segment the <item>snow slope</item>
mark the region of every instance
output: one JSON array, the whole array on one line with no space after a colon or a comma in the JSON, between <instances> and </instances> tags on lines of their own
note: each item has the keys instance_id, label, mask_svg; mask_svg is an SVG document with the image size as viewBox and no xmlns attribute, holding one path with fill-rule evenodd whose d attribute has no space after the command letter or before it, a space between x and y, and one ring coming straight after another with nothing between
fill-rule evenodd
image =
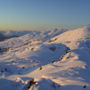
<instances>
[{"instance_id":1,"label":"snow slope","mask_svg":"<svg viewBox=\"0 0 90 90\"><path fill-rule=\"evenodd\" d=\"M12 38L14 38L28 34L33 35L31 36L35 36L33 38L42 40L46 41L44 40L50 39L50 38L60 34L66 31L67 31L67 29L63 29L57 30L59 29L53 29L55 30L41 31L37 31L33 30L35 31L31 30L33 31L28 30L22 31L0 31L0 41L6 40Z\"/></svg>"},{"instance_id":2,"label":"snow slope","mask_svg":"<svg viewBox=\"0 0 90 90\"><path fill-rule=\"evenodd\" d=\"M45 33L35 37L35 35L27 34L23 36L18 37L9 39L2 42L0 42L0 48L1 46L0 55L0 81L1 87L0 85L0 90L11 90L9 89L18 90L63 90L90 90L90 45L90 26L86 26L78 29L68 31L61 34L56 33L56 31ZM47 38L47 34L51 34L48 36ZM8 83L9 84L4 84L4 83Z\"/></svg>"}]
</instances>

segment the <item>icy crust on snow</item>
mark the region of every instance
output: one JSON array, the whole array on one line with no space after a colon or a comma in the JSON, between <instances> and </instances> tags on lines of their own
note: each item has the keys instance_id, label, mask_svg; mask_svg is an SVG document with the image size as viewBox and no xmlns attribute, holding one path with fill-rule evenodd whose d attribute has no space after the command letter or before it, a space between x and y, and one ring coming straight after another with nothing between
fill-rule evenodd
<instances>
[{"instance_id":1,"label":"icy crust on snow","mask_svg":"<svg viewBox=\"0 0 90 90\"><path fill-rule=\"evenodd\" d=\"M6 90L4 89L11 90L9 89L18 90L77 90L90 90L90 26L87 26L85 27L73 30L68 31L61 34L56 33L57 30L51 33L50 31L40 35L42 36L38 36L38 39L34 36L30 34L26 34L26 35L14 38L9 39L0 43L1 50L0 51L0 90ZM47 38L47 34L50 34L49 38ZM4 83L8 83L9 84L4 84ZM14 44L11 43L14 42ZM53 33L55 32L56 34Z\"/></svg>"}]
</instances>

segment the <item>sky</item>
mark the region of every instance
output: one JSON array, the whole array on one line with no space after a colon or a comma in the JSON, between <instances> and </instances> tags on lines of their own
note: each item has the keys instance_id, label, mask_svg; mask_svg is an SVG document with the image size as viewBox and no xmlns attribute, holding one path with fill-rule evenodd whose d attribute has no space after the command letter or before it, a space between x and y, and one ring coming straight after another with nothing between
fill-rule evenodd
<instances>
[{"instance_id":1,"label":"sky","mask_svg":"<svg viewBox=\"0 0 90 90\"><path fill-rule=\"evenodd\" d=\"M79 27L90 24L90 0L0 0L0 30L42 30L46 29L63 28L72 28Z\"/></svg>"}]
</instances>

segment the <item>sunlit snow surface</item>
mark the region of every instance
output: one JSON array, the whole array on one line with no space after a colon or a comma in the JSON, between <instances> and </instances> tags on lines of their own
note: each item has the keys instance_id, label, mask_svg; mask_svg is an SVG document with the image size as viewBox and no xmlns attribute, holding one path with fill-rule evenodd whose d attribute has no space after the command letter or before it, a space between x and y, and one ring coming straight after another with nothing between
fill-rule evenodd
<instances>
[{"instance_id":1,"label":"sunlit snow surface","mask_svg":"<svg viewBox=\"0 0 90 90\"><path fill-rule=\"evenodd\" d=\"M13 35L14 33L19 37L13 37L0 42L0 90L77 90L90 90L90 27L88 26L85 27L73 30L67 30L69 31L63 30L57 30L37 32L34 31L30 32L30 31L25 33L25 32L10 33L10 32L5 33L5 35ZM33 80L31 79L34 79L34 83L32 84L29 82Z\"/></svg>"}]
</instances>

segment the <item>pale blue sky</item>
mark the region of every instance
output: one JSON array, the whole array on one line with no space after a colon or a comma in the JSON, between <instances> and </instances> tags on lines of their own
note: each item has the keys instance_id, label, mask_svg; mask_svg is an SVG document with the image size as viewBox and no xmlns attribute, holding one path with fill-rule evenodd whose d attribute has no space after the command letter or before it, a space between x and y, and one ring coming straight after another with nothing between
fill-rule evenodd
<instances>
[{"instance_id":1,"label":"pale blue sky","mask_svg":"<svg viewBox=\"0 0 90 90\"><path fill-rule=\"evenodd\" d=\"M67 28L79 27L81 26L90 24L90 0L0 0L0 30L21 30L38 29L45 29L62 28Z\"/></svg>"}]
</instances>

